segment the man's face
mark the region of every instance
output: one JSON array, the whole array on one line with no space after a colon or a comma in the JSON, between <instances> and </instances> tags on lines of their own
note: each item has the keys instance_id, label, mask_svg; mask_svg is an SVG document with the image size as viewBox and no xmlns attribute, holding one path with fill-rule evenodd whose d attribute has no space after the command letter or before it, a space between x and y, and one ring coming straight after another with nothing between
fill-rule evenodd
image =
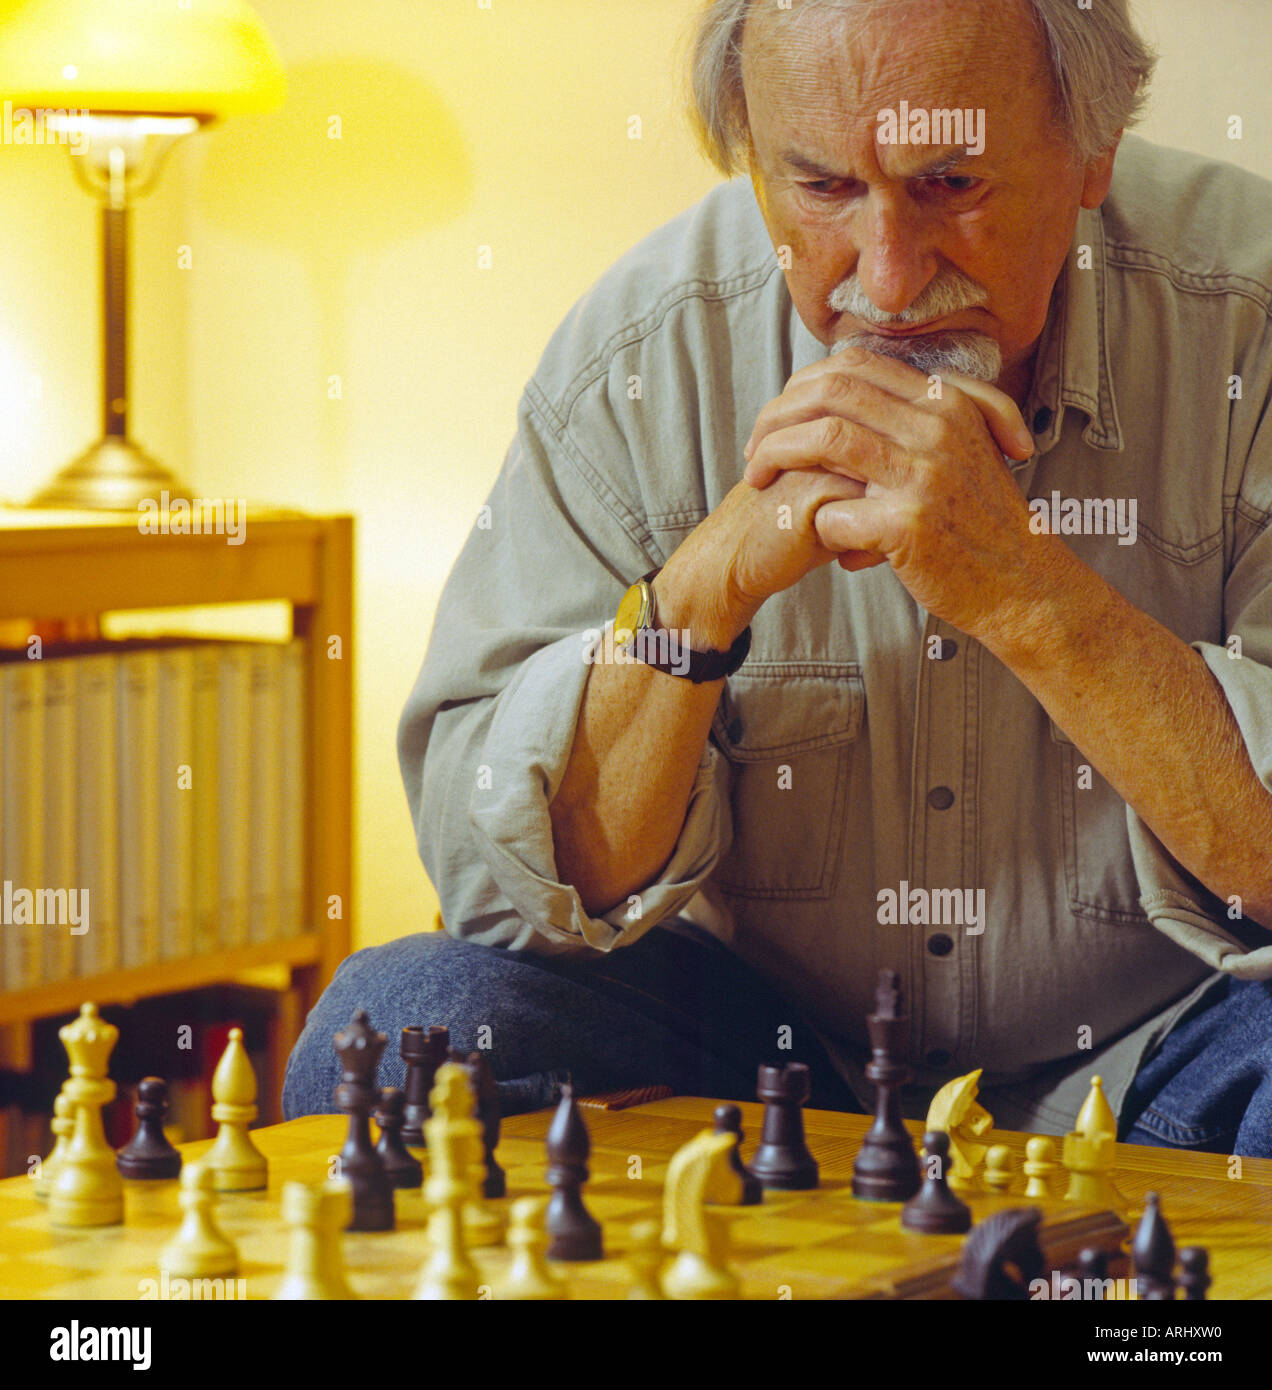
<instances>
[{"instance_id":1,"label":"man's face","mask_svg":"<svg viewBox=\"0 0 1272 1390\"><path fill-rule=\"evenodd\" d=\"M808 329L830 349L855 339L934 371L942 350L965 345L987 370L944 364L994 381L1022 400L1029 385L1033 348L1045 323L1050 294L1067 255L1080 206L1097 206L1108 190L1113 152L1084 168L1051 119L1051 87L1040 42L1022 0L893 0L851 18L822 12L798 17L769 5L757 6L745 26L742 67L752 142L751 175L772 242L792 249L786 280L795 305ZM903 99L913 111L972 110L960 143L881 143L880 111L900 112ZM983 153L970 155L965 147L983 137Z\"/></svg>"}]
</instances>

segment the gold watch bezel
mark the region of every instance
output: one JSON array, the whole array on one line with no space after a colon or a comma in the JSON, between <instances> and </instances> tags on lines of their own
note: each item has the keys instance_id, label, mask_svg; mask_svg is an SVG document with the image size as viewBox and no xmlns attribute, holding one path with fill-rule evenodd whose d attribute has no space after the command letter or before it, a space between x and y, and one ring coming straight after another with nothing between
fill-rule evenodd
<instances>
[{"instance_id":1,"label":"gold watch bezel","mask_svg":"<svg viewBox=\"0 0 1272 1390\"><path fill-rule=\"evenodd\" d=\"M652 583L643 577L629 587L620 602L614 621L614 643L616 647L626 646L634 639L636 632L650 625L653 611L653 598Z\"/></svg>"}]
</instances>

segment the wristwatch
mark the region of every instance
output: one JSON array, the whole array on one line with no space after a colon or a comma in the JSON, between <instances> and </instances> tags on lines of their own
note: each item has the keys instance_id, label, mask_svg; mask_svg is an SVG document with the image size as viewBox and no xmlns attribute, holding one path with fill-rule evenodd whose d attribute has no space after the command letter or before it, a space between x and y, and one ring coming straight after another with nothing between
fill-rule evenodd
<instances>
[{"instance_id":1,"label":"wristwatch","mask_svg":"<svg viewBox=\"0 0 1272 1390\"><path fill-rule=\"evenodd\" d=\"M663 629L659 623L653 584L660 570L655 569L629 587L620 603L614 622L614 647L627 649L633 657L658 670L687 679L696 684L721 679L735 673L747 658L751 644L751 630L748 625L726 652L714 649L695 650L688 646L688 632Z\"/></svg>"}]
</instances>

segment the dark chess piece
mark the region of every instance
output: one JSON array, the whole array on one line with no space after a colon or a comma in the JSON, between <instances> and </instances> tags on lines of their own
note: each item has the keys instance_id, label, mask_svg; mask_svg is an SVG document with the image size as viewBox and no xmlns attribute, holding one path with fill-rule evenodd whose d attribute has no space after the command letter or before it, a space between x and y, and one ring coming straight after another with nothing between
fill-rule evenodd
<instances>
[{"instance_id":1,"label":"dark chess piece","mask_svg":"<svg viewBox=\"0 0 1272 1390\"><path fill-rule=\"evenodd\" d=\"M407 1026L402 1029L400 1052L406 1067L402 1139L405 1144L416 1147L426 1147L423 1125L431 1116L429 1098L437 1067L446 1059L449 1046L449 1029L441 1025L431 1025L427 1031L419 1026Z\"/></svg>"},{"instance_id":2,"label":"dark chess piece","mask_svg":"<svg viewBox=\"0 0 1272 1390\"><path fill-rule=\"evenodd\" d=\"M373 1114L380 1129L379 1141L376 1147L391 1185L395 1189L408 1189L422 1186L423 1166L407 1149L401 1138L404 1104L404 1092L398 1087L383 1087L379 1094L379 1103Z\"/></svg>"},{"instance_id":3,"label":"dark chess piece","mask_svg":"<svg viewBox=\"0 0 1272 1390\"><path fill-rule=\"evenodd\" d=\"M1159 1197L1156 1192L1149 1192L1146 1197L1145 1209L1132 1242L1131 1251L1134 1271L1138 1281L1138 1295L1140 1299L1161 1301L1175 1299L1174 1265L1175 1261L1175 1244L1168 1225L1160 1210Z\"/></svg>"},{"instance_id":4,"label":"dark chess piece","mask_svg":"<svg viewBox=\"0 0 1272 1390\"><path fill-rule=\"evenodd\" d=\"M1105 1282L1108 1276L1108 1253L1096 1247L1087 1247L1080 1251L1077 1263L1077 1275L1081 1284L1081 1298L1086 1301L1103 1301L1105 1294Z\"/></svg>"},{"instance_id":5,"label":"dark chess piece","mask_svg":"<svg viewBox=\"0 0 1272 1390\"><path fill-rule=\"evenodd\" d=\"M900 1221L903 1228L926 1234L962 1234L971 1227L971 1209L949 1189L947 1178L949 1167L949 1135L941 1131L928 1131L923 1138L925 1156L921 1166L923 1178L919 1191L902 1208Z\"/></svg>"},{"instance_id":6,"label":"dark chess piece","mask_svg":"<svg viewBox=\"0 0 1272 1390\"><path fill-rule=\"evenodd\" d=\"M1042 1218L1041 1209L1025 1207L997 1211L977 1224L963 1243L958 1267L952 1282L953 1291L965 1299L980 1301L1024 1301L1030 1298L1029 1283L1045 1275L1045 1259L1038 1240L1038 1228ZM906 1210L923 1200L915 1197Z\"/></svg>"},{"instance_id":7,"label":"dark chess piece","mask_svg":"<svg viewBox=\"0 0 1272 1390\"><path fill-rule=\"evenodd\" d=\"M138 1127L133 1137L116 1155L116 1164L123 1177L136 1180L159 1180L177 1178L183 1165L181 1155L169 1142L163 1132L163 1121L169 1109L167 1083L158 1077L145 1077L138 1085L138 1097L135 1107Z\"/></svg>"},{"instance_id":8,"label":"dark chess piece","mask_svg":"<svg viewBox=\"0 0 1272 1390\"><path fill-rule=\"evenodd\" d=\"M733 1104L724 1104L717 1107L713 1114L714 1128L717 1133L732 1133L737 1135L738 1142L729 1150L729 1165L741 1181L743 1194L740 1205L754 1205L762 1202L763 1190L761 1182L742 1162L740 1150L743 1136L741 1108Z\"/></svg>"},{"instance_id":9,"label":"dark chess piece","mask_svg":"<svg viewBox=\"0 0 1272 1390\"><path fill-rule=\"evenodd\" d=\"M551 1239L545 1257L554 1260L589 1261L603 1259L602 1228L586 1209L582 1201L581 1189L588 1176L587 1162L590 1152L590 1138L570 1084L561 1087L561 1098L546 1137L546 1148L549 1161L547 1180L553 1191L545 1215L545 1227Z\"/></svg>"},{"instance_id":10,"label":"dark chess piece","mask_svg":"<svg viewBox=\"0 0 1272 1390\"><path fill-rule=\"evenodd\" d=\"M349 1180L352 1191L352 1217L346 1229L353 1231L382 1231L394 1228L393 1190L381 1157L370 1140L369 1115L378 1097L375 1080L379 1062L387 1039L371 1027L366 1010L358 1009L348 1026L335 1034L334 1045L341 1066L342 1078L335 1091L335 1106L350 1117L348 1135L340 1154L340 1175Z\"/></svg>"},{"instance_id":11,"label":"dark chess piece","mask_svg":"<svg viewBox=\"0 0 1272 1390\"><path fill-rule=\"evenodd\" d=\"M791 1062L784 1067L761 1065L758 1070L757 1098L765 1104L760 1142L749 1166L751 1172L765 1188L784 1190L806 1190L818 1187L819 1169L805 1142L802 1108L810 1093L810 1076L807 1064Z\"/></svg>"},{"instance_id":12,"label":"dark chess piece","mask_svg":"<svg viewBox=\"0 0 1272 1390\"><path fill-rule=\"evenodd\" d=\"M447 1058L462 1066L468 1075L475 1100L474 1117L482 1124L485 1171L482 1194L487 1199L503 1198L506 1194L506 1176L494 1154L499 1140L501 1121L501 1108L498 1090L489 1061L483 1053L476 1051L465 1054L458 1049L450 1049Z\"/></svg>"},{"instance_id":13,"label":"dark chess piece","mask_svg":"<svg viewBox=\"0 0 1272 1390\"><path fill-rule=\"evenodd\" d=\"M1179 1285L1186 1301L1203 1301L1212 1281L1209 1271L1208 1251L1202 1247L1190 1246L1180 1249L1179 1256L1181 1271L1179 1278Z\"/></svg>"},{"instance_id":14,"label":"dark chess piece","mask_svg":"<svg viewBox=\"0 0 1272 1390\"><path fill-rule=\"evenodd\" d=\"M918 1191L920 1179L918 1159L912 1138L901 1120L900 1092L912 1074L905 1060L908 1048L909 1018L902 1006L899 973L885 969L879 973L874 1014L866 1016L873 1054L865 1075L876 1086L874 1123L863 1140L853 1167L852 1191L855 1197L876 1201L906 1201Z\"/></svg>"}]
</instances>

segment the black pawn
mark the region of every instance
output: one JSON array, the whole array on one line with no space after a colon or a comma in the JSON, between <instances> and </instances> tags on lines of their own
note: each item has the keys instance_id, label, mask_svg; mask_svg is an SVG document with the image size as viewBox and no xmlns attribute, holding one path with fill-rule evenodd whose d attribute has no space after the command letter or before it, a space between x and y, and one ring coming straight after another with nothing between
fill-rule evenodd
<instances>
[{"instance_id":1,"label":"black pawn","mask_svg":"<svg viewBox=\"0 0 1272 1390\"><path fill-rule=\"evenodd\" d=\"M1097 1247L1086 1247L1079 1253L1077 1264L1078 1277L1081 1283L1081 1299L1088 1301L1102 1301L1104 1297L1104 1282L1107 1278L1108 1260L1107 1253Z\"/></svg>"},{"instance_id":2,"label":"black pawn","mask_svg":"<svg viewBox=\"0 0 1272 1390\"><path fill-rule=\"evenodd\" d=\"M1179 1279L1179 1285L1186 1301L1203 1301L1212 1282L1208 1265L1208 1252L1203 1247L1191 1246L1180 1249L1179 1256L1181 1268Z\"/></svg>"},{"instance_id":3,"label":"black pawn","mask_svg":"<svg viewBox=\"0 0 1272 1390\"><path fill-rule=\"evenodd\" d=\"M405 1144L417 1147L427 1147L423 1126L431 1116L429 1098L437 1068L446 1058L449 1045L449 1029L441 1025L431 1025L426 1032L421 1026L407 1026L402 1029L400 1052L406 1067L402 1139Z\"/></svg>"},{"instance_id":4,"label":"black pawn","mask_svg":"<svg viewBox=\"0 0 1272 1390\"><path fill-rule=\"evenodd\" d=\"M497 1086L488 1059L480 1052L475 1051L465 1055L459 1049L450 1049L449 1059L461 1065L468 1075L475 1099L474 1116L482 1126L485 1175L483 1186L483 1196L488 1199L497 1199L506 1196L506 1176L494 1154L499 1140L501 1121L501 1109Z\"/></svg>"},{"instance_id":5,"label":"black pawn","mask_svg":"<svg viewBox=\"0 0 1272 1390\"><path fill-rule=\"evenodd\" d=\"M370 1026L367 1011L356 1010L350 1025L335 1034L334 1047L340 1061L342 1078L335 1091L335 1106L350 1117L348 1135L340 1154L340 1175L349 1180L352 1189L353 1211L347 1231L386 1231L394 1228L393 1190L381 1157L371 1142L369 1117L378 1097L375 1079L379 1062L387 1040Z\"/></svg>"},{"instance_id":6,"label":"black pawn","mask_svg":"<svg viewBox=\"0 0 1272 1390\"><path fill-rule=\"evenodd\" d=\"M806 1190L818 1187L819 1169L805 1142L802 1107L810 1094L810 1078L807 1064L792 1062L784 1067L761 1065L758 1070L757 1097L765 1106L760 1142L749 1166L752 1173L764 1187L781 1190Z\"/></svg>"},{"instance_id":7,"label":"black pawn","mask_svg":"<svg viewBox=\"0 0 1272 1390\"><path fill-rule=\"evenodd\" d=\"M902 1207L900 1220L903 1228L925 1234L959 1234L967 1232L971 1225L971 1209L949 1189L947 1178L949 1159L949 1136L941 1131L930 1131L924 1135L923 1144L926 1155L922 1165L924 1179L918 1193Z\"/></svg>"},{"instance_id":8,"label":"black pawn","mask_svg":"<svg viewBox=\"0 0 1272 1390\"><path fill-rule=\"evenodd\" d=\"M166 1082L156 1077L147 1077L140 1081L135 1109L138 1127L132 1139L117 1153L116 1162L119 1171L124 1178L143 1180L159 1180L176 1178L181 1171L182 1156L169 1142L163 1132L163 1121L168 1111L168 1088Z\"/></svg>"},{"instance_id":9,"label":"black pawn","mask_svg":"<svg viewBox=\"0 0 1272 1390\"><path fill-rule=\"evenodd\" d=\"M741 1109L733 1104L722 1104L714 1110L714 1128L716 1133L731 1133L737 1135L737 1143L729 1150L729 1164L734 1173L741 1179L743 1193L740 1205L753 1205L762 1203L763 1190L761 1182L742 1162L740 1150L743 1137Z\"/></svg>"},{"instance_id":10,"label":"black pawn","mask_svg":"<svg viewBox=\"0 0 1272 1390\"><path fill-rule=\"evenodd\" d=\"M1134 1270L1138 1280L1138 1297L1145 1300L1173 1300L1175 1296L1174 1276L1175 1248L1173 1237L1160 1209L1158 1193L1147 1193L1145 1209L1131 1245L1131 1253Z\"/></svg>"},{"instance_id":11,"label":"black pawn","mask_svg":"<svg viewBox=\"0 0 1272 1390\"><path fill-rule=\"evenodd\" d=\"M866 1017L872 1048L872 1060L866 1067L866 1077L876 1086L874 1123L864 1138L854 1163L852 1185L853 1195L864 1200L905 1202L919 1190L919 1164L912 1137L901 1120L900 1090L912 1074L904 1059L908 1049L909 1019L902 1007L898 972L883 969L878 977L875 1013Z\"/></svg>"},{"instance_id":12,"label":"black pawn","mask_svg":"<svg viewBox=\"0 0 1272 1390\"><path fill-rule=\"evenodd\" d=\"M553 1191L545 1215L545 1226L550 1238L545 1257L554 1260L589 1261L603 1259L602 1228L585 1208L580 1190L588 1177L587 1161L590 1154L590 1138L570 1085L566 1084L546 1137L548 1162L547 1180Z\"/></svg>"},{"instance_id":13,"label":"black pawn","mask_svg":"<svg viewBox=\"0 0 1272 1390\"><path fill-rule=\"evenodd\" d=\"M422 1183L423 1171L422 1165L406 1148L401 1137L404 1102L404 1091L395 1087L385 1087L380 1089L379 1102L374 1114L380 1133L377 1149L393 1189L406 1189L419 1187Z\"/></svg>"}]
</instances>

